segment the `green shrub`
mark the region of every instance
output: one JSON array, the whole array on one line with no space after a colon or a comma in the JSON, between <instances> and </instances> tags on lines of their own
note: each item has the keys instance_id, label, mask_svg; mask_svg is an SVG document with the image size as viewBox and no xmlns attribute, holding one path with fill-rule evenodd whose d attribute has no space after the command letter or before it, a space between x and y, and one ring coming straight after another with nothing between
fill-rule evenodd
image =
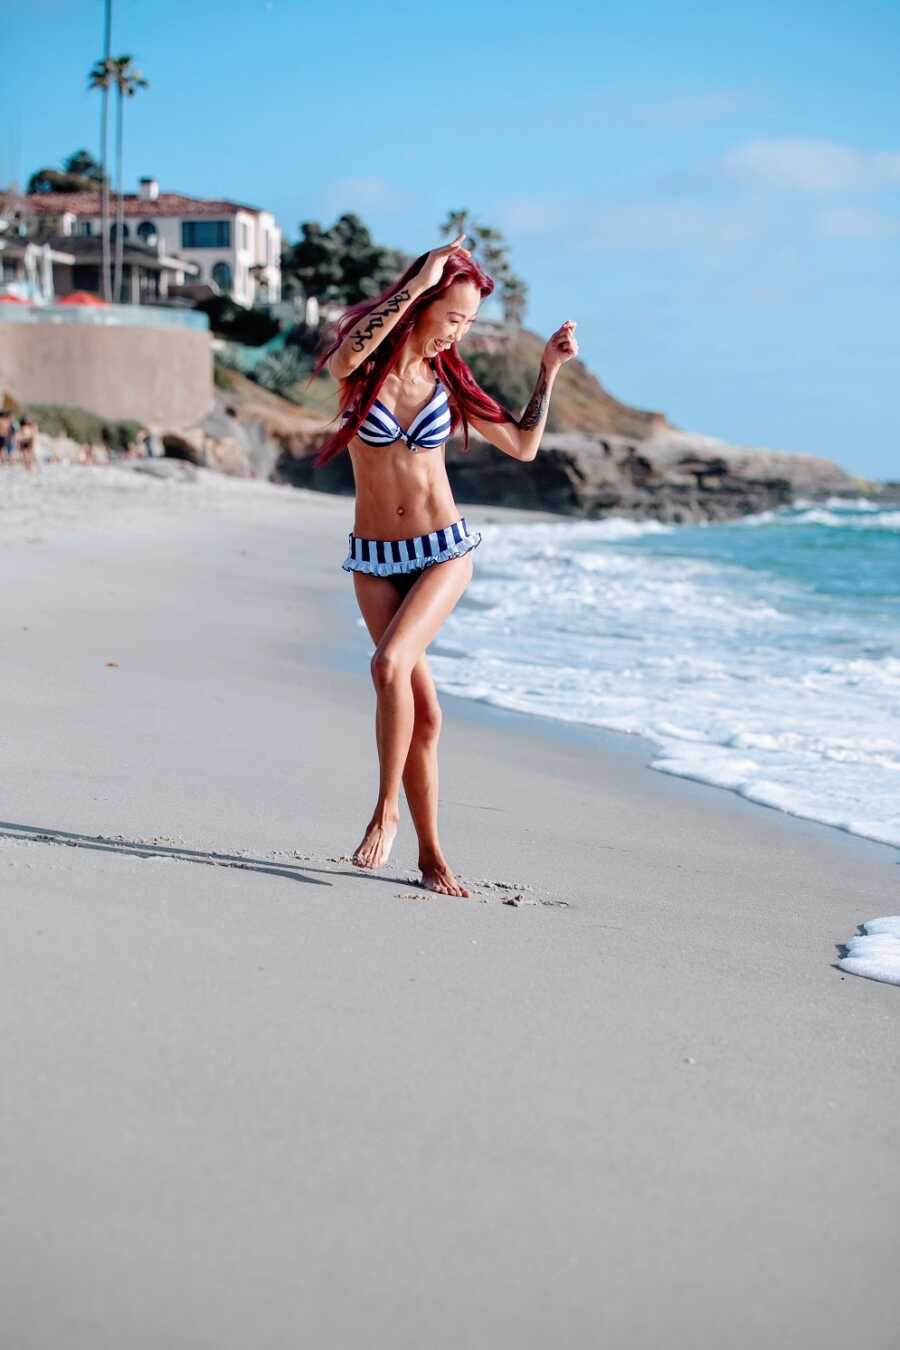
<instances>
[{"instance_id":1,"label":"green shrub","mask_svg":"<svg viewBox=\"0 0 900 1350\"><path fill-rule=\"evenodd\" d=\"M234 382L230 373L222 361L217 357L214 361L213 376L213 380L215 387L225 390L232 390Z\"/></svg>"},{"instance_id":2,"label":"green shrub","mask_svg":"<svg viewBox=\"0 0 900 1350\"><path fill-rule=\"evenodd\" d=\"M308 371L308 363L295 347L285 347L279 352L270 354L258 365L253 373L253 377L262 387L284 396Z\"/></svg>"},{"instance_id":3,"label":"green shrub","mask_svg":"<svg viewBox=\"0 0 900 1350\"><path fill-rule=\"evenodd\" d=\"M123 419L115 422L104 423L103 434L107 445L114 449L126 451L134 444L140 431L145 430L140 423L130 419Z\"/></svg>"},{"instance_id":4,"label":"green shrub","mask_svg":"<svg viewBox=\"0 0 900 1350\"><path fill-rule=\"evenodd\" d=\"M260 309L246 309L228 296L220 295L199 302L194 308L207 315L212 333L234 342L253 347L263 345L277 335L280 330L279 322Z\"/></svg>"},{"instance_id":5,"label":"green shrub","mask_svg":"<svg viewBox=\"0 0 900 1350\"><path fill-rule=\"evenodd\" d=\"M62 405L49 405L31 404L24 410L37 423L39 430L50 436L66 436L79 443L104 444L114 450L125 451L134 443L139 432L143 430L142 424L131 419L109 420L81 408Z\"/></svg>"}]
</instances>

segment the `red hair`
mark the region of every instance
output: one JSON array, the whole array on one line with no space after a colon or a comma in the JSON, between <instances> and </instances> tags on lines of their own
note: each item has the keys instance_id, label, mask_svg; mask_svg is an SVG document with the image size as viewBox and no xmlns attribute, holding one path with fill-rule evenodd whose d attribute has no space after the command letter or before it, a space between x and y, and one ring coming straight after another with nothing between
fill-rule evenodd
<instances>
[{"instance_id":1,"label":"red hair","mask_svg":"<svg viewBox=\"0 0 900 1350\"><path fill-rule=\"evenodd\" d=\"M314 469L323 466L349 444L371 407L387 375L397 363L403 347L420 314L456 281L472 281L484 299L494 291L494 282L473 259L457 251L448 256L440 281L416 298L393 329L351 375L340 382L340 413L350 413L347 419L321 446L313 462ZM434 357L435 368L451 399L451 432L462 422L465 445L468 449L469 417L497 423L514 421L512 414L482 390L454 344ZM378 309L418 273L428 255L424 253L412 263L397 281L375 299L362 302L348 308L337 325L334 337L317 361L313 375L317 375L349 334L365 316Z\"/></svg>"}]
</instances>

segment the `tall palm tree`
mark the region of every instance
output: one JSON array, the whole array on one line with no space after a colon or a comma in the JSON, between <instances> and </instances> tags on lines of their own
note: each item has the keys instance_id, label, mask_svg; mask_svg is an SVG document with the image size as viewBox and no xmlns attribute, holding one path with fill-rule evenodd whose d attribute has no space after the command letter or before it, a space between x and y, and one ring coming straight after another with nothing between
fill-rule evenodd
<instances>
[{"instance_id":1,"label":"tall palm tree","mask_svg":"<svg viewBox=\"0 0 900 1350\"><path fill-rule=\"evenodd\" d=\"M107 301L111 300L109 234L109 175L107 165L108 121L108 97L113 78L112 64L109 51L110 0L107 0L106 56L94 64L88 76L88 90L100 89L102 95L100 144L101 164L101 233L102 237L101 286L103 297Z\"/></svg>"},{"instance_id":2,"label":"tall palm tree","mask_svg":"<svg viewBox=\"0 0 900 1350\"><path fill-rule=\"evenodd\" d=\"M472 230L479 252L479 258L482 265L497 281L502 283L509 271L508 258L508 246L501 232L489 226L475 225Z\"/></svg>"},{"instance_id":3,"label":"tall palm tree","mask_svg":"<svg viewBox=\"0 0 900 1350\"><path fill-rule=\"evenodd\" d=\"M117 210L114 284L113 289L116 300L121 303L121 291L123 279L124 224L123 173L122 169L123 155L123 110L125 97L134 97L138 89L149 87L149 83L134 66L132 55L123 55L112 61L113 77L118 93L117 116Z\"/></svg>"},{"instance_id":4,"label":"tall palm tree","mask_svg":"<svg viewBox=\"0 0 900 1350\"><path fill-rule=\"evenodd\" d=\"M504 280L501 286L501 293L500 298L506 323L520 327L527 307L528 291L527 283L521 278L511 273Z\"/></svg>"},{"instance_id":5,"label":"tall palm tree","mask_svg":"<svg viewBox=\"0 0 900 1350\"><path fill-rule=\"evenodd\" d=\"M439 227L442 234L454 238L465 230L471 213L468 208L449 210L445 222Z\"/></svg>"}]
</instances>

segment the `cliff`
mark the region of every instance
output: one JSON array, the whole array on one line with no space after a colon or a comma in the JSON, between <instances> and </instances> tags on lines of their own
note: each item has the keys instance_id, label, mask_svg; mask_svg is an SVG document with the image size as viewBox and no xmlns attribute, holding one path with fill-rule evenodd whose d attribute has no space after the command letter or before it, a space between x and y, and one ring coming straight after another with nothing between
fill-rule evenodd
<instances>
[{"instance_id":1,"label":"cliff","mask_svg":"<svg viewBox=\"0 0 900 1350\"><path fill-rule=\"evenodd\" d=\"M582 361L575 359L563 366L556 380L547 425L547 433L568 432L620 435L642 440L667 429L669 425L663 413L633 408L612 396ZM531 395L546 340L527 329L511 329L499 324L480 324L466 340L464 350L465 358L482 387L517 415L525 407Z\"/></svg>"},{"instance_id":2,"label":"cliff","mask_svg":"<svg viewBox=\"0 0 900 1350\"><path fill-rule=\"evenodd\" d=\"M591 519L612 514L674 522L729 519L790 503L795 496L855 495L866 488L830 461L810 456L736 448L718 441L669 429L639 443L624 437L561 433L547 434L536 460L524 464L504 455L478 437L472 436L468 454L456 438L448 444L447 471L456 497L462 501L554 511ZM341 493L353 492L352 470L347 456L341 456L321 470L312 470L309 455L284 454L278 463L277 476L296 485Z\"/></svg>"}]
</instances>

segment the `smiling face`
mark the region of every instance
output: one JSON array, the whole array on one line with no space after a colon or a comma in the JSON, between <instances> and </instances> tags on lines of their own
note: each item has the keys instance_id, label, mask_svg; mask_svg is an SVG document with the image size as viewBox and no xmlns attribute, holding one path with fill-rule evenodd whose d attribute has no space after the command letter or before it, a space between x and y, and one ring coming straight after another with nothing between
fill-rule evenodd
<instances>
[{"instance_id":1,"label":"smiling face","mask_svg":"<svg viewBox=\"0 0 900 1350\"><path fill-rule=\"evenodd\" d=\"M472 281L460 280L455 282L423 311L413 330L413 340L421 347L425 357L429 359L463 338L476 317L482 298L478 286Z\"/></svg>"}]
</instances>

